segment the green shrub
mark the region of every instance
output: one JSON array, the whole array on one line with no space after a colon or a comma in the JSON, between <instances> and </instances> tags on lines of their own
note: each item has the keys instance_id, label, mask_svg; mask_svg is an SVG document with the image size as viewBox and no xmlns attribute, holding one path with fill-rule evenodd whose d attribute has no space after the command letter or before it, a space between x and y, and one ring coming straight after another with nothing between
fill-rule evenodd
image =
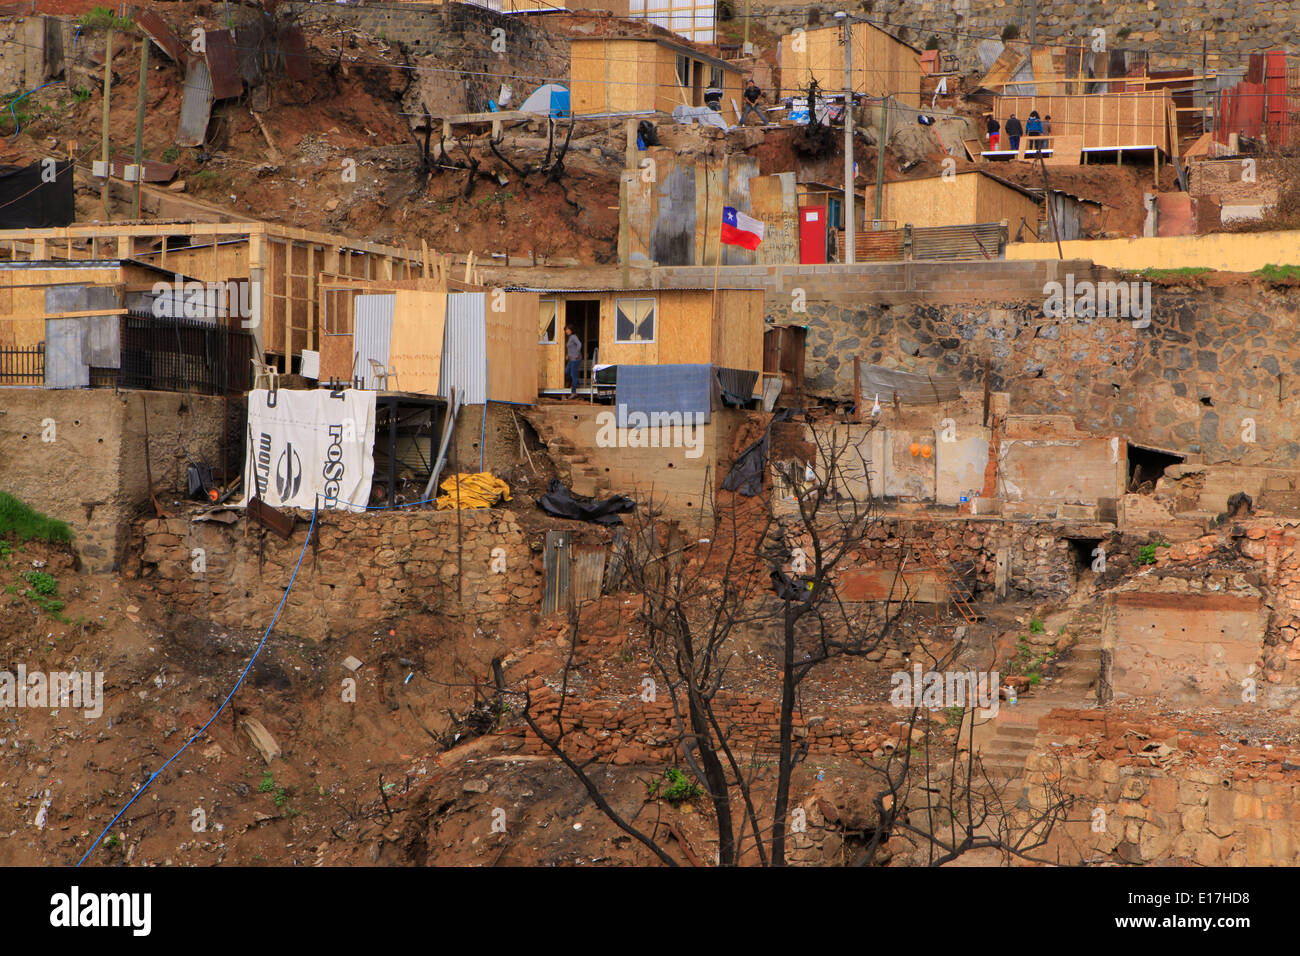
<instances>
[{"instance_id":1,"label":"green shrub","mask_svg":"<svg viewBox=\"0 0 1300 956\"><path fill-rule=\"evenodd\" d=\"M0 492L0 535L13 535L22 543L33 539L53 543L69 543L72 539L71 529L65 522L50 518L36 511L15 497L5 492Z\"/></svg>"},{"instance_id":2,"label":"green shrub","mask_svg":"<svg viewBox=\"0 0 1300 956\"><path fill-rule=\"evenodd\" d=\"M36 594L44 596L57 594L57 580L50 574L39 571L24 572L23 577L31 587Z\"/></svg>"},{"instance_id":3,"label":"green shrub","mask_svg":"<svg viewBox=\"0 0 1300 956\"><path fill-rule=\"evenodd\" d=\"M1149 565L1156 563L1156 550L1159 548L1168 548L1170 544L1163 542L1149 543L1139 548L1138 554L1134 561L1135 565Z\"/></svg>"},{"instance_id":4,"label":"green shrub","mask_svg":"<svg viewBox=\"0 0 1300 956\"><path fill-rule=\"evenodd\" d=\"M698 796L702 793L702 788L688 777L679 768L669 768L662 778L647 785L647 798L661 797L674 806Z\"/></svg>"},{"instance_id":5,"label":"green shrub","mask_svg":"<svg viewBox=\"0 0 1300 956\"><path fill-rule=\"evenodd\" d=\"M128 30L134 25L131 17L118 17L111 9L101 6L96 6L80 18L78 22L83 31L106 30L110 28L117 30Z\"/></svg>"}]
</instances>

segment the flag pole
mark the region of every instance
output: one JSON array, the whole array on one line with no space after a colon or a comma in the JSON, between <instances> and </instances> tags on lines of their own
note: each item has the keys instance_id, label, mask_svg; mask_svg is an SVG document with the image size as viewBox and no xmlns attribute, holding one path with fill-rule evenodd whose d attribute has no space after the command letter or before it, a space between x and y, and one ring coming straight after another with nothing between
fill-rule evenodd
<instances>
[{"instance_id":1,"label":"flag pole","mask_svg":"<svg viewBox=\"0 0 1300 956\"><path fill-rule=\"evenodd\" d=\"M717 317L717 306L720 264L723 252L724 245L721 239L721 234L719 228L717 247L717 251L715 261L715 270L711 312L711 323L716 329Z\"/></svg>"}]
</instances>

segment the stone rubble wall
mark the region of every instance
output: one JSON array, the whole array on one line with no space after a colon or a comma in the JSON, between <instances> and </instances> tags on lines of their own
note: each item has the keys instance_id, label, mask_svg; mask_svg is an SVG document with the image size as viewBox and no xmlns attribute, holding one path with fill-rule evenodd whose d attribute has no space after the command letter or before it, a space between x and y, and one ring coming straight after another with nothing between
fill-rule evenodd
<instances>
[{"instance_id":1,"label":"stone rubble wall","mask_svg":"<svg viewBox=\"0 0 1300 956\"><path fill-rule=\"evenodd\" d=\"M467 509L461 513L463 544L463 604L457 600L457 520L455 511L408 511L322 514L277 627L287 632L314 635L348 630L410 611L424 611L471 616L486 623L540 607L542 579L540 556L533 553L529 540L510 511ZM302 551L309 518L302 516L288 542L256 526L195 523L184 517L145 520L137 526L140 577L173 611L202 617L225 626L265 626L271 619ZM492 571L493 549L503 548L506 571ZM197 571L195 549L202 549L206 571Z\"/></svg>"}]
</instances>

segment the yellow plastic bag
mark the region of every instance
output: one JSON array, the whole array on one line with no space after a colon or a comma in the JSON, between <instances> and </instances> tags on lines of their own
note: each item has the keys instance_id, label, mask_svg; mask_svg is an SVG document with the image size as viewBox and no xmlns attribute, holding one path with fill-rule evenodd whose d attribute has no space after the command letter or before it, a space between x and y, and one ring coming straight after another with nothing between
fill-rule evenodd
<instances>
[{"instance_id":1,"label":"yellow plastic bag","mask_svg":"<svg viewBox=\"0 0 1300 956\"><path fill-rule=\"evenodd\" d=\"M442 481L438 487L445 493L436 500L436 510L454 510L457 506L457 496L459 492L459 505L461 509L490 507L502 500L511 501L510 489L506 483L489 472L469 474L457 474Z\"/></svg>"}]
</instances>

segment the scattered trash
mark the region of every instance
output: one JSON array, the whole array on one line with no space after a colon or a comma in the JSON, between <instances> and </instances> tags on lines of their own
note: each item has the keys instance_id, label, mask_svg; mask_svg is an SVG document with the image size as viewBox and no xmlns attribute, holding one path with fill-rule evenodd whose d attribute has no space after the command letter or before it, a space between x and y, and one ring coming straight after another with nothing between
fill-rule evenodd
<instances>
[{"instance_id":1,"label":"scattered trash","mask_svg":"<svg viewBox=\"0 0 1300 956\"><path fill-rule=\"evenodd\" d=\"M342 663L345 668L354 673L362 667L362 661L353 656L350 655L344 659Z\"/></svg>"}]
</instances>

